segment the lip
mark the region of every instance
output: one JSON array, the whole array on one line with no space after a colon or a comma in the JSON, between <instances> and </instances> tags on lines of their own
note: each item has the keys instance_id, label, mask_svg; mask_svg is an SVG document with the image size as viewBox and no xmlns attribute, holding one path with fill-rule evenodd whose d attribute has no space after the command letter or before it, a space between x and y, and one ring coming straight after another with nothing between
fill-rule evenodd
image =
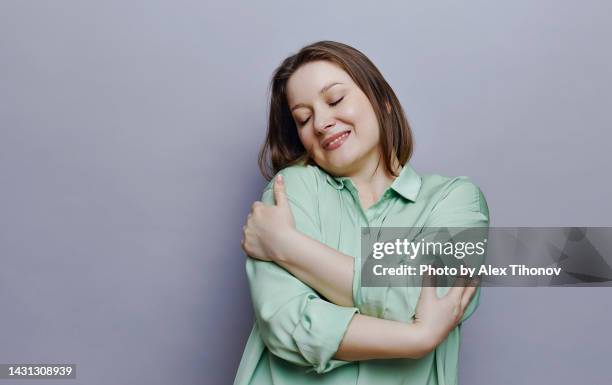
<instances>
[{"instance_id":1,"label":"lip","mask_svg":"<svg viewBox=\"0 0 612 385\"><path fill-rule=\"evenodd\" d=\"M350 130L343 130L326 138L322 141L321 146L324 148L322 149L327 149L328 145L334 140L338 138L348 132L349 134L350 132Z\"/></svg>"}]
</instances>

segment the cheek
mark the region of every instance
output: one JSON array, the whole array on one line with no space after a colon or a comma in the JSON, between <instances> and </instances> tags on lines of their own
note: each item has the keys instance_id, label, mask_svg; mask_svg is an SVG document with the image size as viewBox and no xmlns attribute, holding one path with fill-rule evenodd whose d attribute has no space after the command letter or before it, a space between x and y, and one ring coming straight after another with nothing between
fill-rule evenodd
<instances>
[{"instance_id":1,"label":"cheek","mask_svg":"<svg viewBox=\"0 0 612 385\"><path fill-rule=\"evenodd\" d=\"M342 106L341 111L342 117L357 127L355 128L361 128L371 126L372 122L372 116L376 122L375 114L371 105L365 94L353 95L352 100Z\"/></svg>"},{"instance_id":2,"label":"cheek","mask_svg":"<svg viewBox=\"0 0 612 385\"><path fill-rule=\"evenodd\" d=\"M353 104L346 104L340 111L340 115L341 119L345 120L352 123L354 125L358 125L362 118L363 113L362 113L359 105Z\"/></svg>"},{"instance_id":3,"label":"cheek","mask_svg":"<svg viewBox=\"0 0 612 385\"><path fill-rule=\"evenodd\" d=\"M376 115L369 103L364 103L354 108L351 108L346 111L347 117L354 124L355 132L360 138L369 142L378 142L379 138L379 130Z\"/></svg>"},{"instance_id":4,"label":"cheek","mask_svg":"<svg viewBox=\"0 0 612 385\"><path fill-rule=\"evenodd\" d=\"M309 131L303 130L302 130L298 132L298 135L303 146L307 151L311 151L311 149L315 141L314 135Z\"/></svg>"}]
</instances>

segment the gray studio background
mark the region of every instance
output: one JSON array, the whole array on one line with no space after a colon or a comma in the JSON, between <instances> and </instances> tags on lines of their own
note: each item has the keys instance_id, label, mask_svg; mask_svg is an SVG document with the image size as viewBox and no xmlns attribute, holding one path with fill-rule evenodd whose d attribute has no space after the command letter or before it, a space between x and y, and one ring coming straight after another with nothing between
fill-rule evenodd
<instances>
[{"instance_id":1,"label":"gray studio background","mask_svg":"<svg viewBox=\"0 0 612 385\"><path fill-rule=\"evenodd\" d=\"M612 7L608 1L416 2L174 2L3 1L0 7L0 363L76 363L78 376L70 384L231 384L253 321L240 243L243 220L264 184L255 162L266 124L266 93L271 72L281 59L313 40L330 39L352 44L373 59L399 96L414 130L416 146L412 163L418 172L469 176L484 190L496 226L611 226L610 139ZM482 295L480 308L464 327L460 372L462 384L610 384L612 302L610 288L487 288Z\"/></svg>"}]
</instances>

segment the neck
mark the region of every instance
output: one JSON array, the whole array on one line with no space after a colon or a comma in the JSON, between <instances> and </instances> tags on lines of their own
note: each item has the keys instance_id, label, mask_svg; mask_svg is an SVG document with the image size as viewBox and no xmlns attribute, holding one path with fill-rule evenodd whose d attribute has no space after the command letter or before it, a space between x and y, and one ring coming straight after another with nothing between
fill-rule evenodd
<instances>
[{"instance_id":1,"label":"neck","mask_svg":"<svg viewBox=\"0 0 612 385\"><path fill-rule=\"evenodd\" d=\"M378 201L387 188L392 184L396 177L392 175L390 171L386 169L382 157L379 157L377 162L373 162L365 167L362 167L354 173L348 175L357 188L362 201L369 202L372 204ZM398 175L402 168L402 167L396 157L393 158L392 167Z\"/></svg>"}]
</instances>

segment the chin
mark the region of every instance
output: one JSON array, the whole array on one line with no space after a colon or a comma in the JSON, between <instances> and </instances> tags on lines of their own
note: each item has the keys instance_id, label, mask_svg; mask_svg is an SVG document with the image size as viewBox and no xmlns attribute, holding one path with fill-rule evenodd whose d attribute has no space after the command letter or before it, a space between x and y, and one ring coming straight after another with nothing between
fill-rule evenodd
<instances>
[{"instance_id":1,"label":"chin","mask_svg":"<svg viewBox=\"0 0 612 385\"><path fill-rule=\"evenodd\" d=\"M334 161L330 161L326 162L324 168L332 174L338 176L342 176L348 173L351 169L354 164L355 160L353 159L344 159L338 160L334 159Z\"/></svg>"},{"instance_id":2,"label":"chin","mask_svg":"<svg viewBox=\"0 0 612 385\"><path fill-rule=\"evenodd\" d=\"M326 170L335 175L341 175L345 174L351 170L356 162L358 161L359 157L355 152L348 148L344 149L340 148L322 157L321 161L316 161L317 164L322 166Z\"/></svg>"}]
</instances>

